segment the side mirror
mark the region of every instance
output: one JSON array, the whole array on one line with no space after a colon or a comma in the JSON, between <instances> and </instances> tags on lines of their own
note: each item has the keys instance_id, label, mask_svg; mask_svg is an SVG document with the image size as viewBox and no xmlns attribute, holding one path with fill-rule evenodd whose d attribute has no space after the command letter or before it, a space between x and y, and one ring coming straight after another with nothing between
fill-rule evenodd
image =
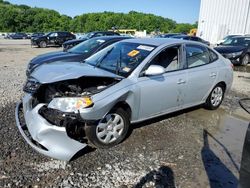
<instances>
[{"instance_id":1,"label":"side mirror","mask_svg":"<svg viewBox=\"0 0 250 188\"><path fill-rule=\"evenodd\" d=\"M151 76L160 75L166 72L165 71L165 70L162 66L158 65L150 65L146 71L145 72L146 77L147 76Z\"/></svg>"}]
</instances>

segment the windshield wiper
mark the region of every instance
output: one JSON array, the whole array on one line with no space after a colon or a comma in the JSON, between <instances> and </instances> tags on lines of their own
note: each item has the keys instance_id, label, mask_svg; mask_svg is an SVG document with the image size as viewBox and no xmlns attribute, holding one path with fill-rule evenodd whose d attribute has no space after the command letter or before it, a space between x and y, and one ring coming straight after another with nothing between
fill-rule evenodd
<instances>
[{"instance_id":1,"label":"windshield wiper","mask_svg":"<svg viewBox=\"0 0 250 188\"><path fill-rule=\"evenodd\" d=\"M110 54L113 49L112 47L108 52L107 50L107 52L104 56L97 60L97 62L94 67L97 68L95 67L99 67L103 60Z\"/></svg>"},{"instance_id":2,"label":"windshield wiper","mask_svg":"<svg viewBox=\"0 0 250 188\"><path fill-rule=\"evenodd\" d=\"M121 66L121 51L120 49L119 58L117 61L116 70L116 74L119 75Z\"/></svg>"}]
</instances>

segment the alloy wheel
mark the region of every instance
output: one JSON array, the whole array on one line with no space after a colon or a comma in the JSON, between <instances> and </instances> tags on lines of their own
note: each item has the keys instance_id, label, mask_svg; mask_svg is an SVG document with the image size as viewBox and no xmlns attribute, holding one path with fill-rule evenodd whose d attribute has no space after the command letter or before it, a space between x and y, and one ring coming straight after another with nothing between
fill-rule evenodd
<instances>
[{"instance_id":1,"label":"alloy wheel","mask_svg":"<svg viewBox=\"0 0 250 188\"><path fill-rule=\"evenodd\" d=\"M218 86L219 87L214 88L214 90L212 92L211 99L211 103L214 107L218 106L221 102L223 98L223 90L222 88Z\"/></svg>"},{"instance_id":2,"label":"alloy wheel","mask_svg":"<svg viewBox=\"0 0 250 188\"><path fill-rule=\"evenodd\" d=\"M99 141L100 141L103 143L108 144L114 142L122 135L124 128L124 121L122 117L118 114L114 113L110 114L109 114L104 118L100 121L96 128L96 135Z\"/></svg>"},{"instance_id":3,"label":"alloy wheel","mask_svg":"<svg viewBox=\"0 0 250 188\"><path fill-rule=\"evenodd\" d=\"M248 54L247 54L243 57L242 61L242 65L247 65L249 63L250 59Z\"/></svg>"}]
</instances>

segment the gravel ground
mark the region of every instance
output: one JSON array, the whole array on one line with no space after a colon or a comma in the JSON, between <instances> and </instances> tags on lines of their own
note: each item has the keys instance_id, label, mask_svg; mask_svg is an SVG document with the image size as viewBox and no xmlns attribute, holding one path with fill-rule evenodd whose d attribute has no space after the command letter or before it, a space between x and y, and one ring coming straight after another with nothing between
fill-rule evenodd
<instances>
[{"instance_id":1,"label":"gravel ground","mask_svg":"<svg viewBox=\"0 0 250 188\"><path fill-rule=\"evenodd\" d=\"M107 187L118 187L122 188L131 187L208 187L215 184L219 187L236 187L238 179L238 170L240 163L244 135L248 124L249 116L239 108L238 99L249 96L250 90L250 77L249 68L237 68L234 77L234 85L222 105L217 111L207 111L199 107L183 111L134 125L127 139L122 143L114 148L102 150L103 149L85 151L77 158L70 162L65 162L48 158L37 153L26 144L15 126L14 112L15 104L22 96L22 87L25 80L25 71L28 61L39 54L59 50L61 48L49 48L45 49L31 48L27 40L14 41L14 40L0 40L0 73L0 149L0 187ZM221 173L216 175L216 171Z\"/></svg>"}]
</instances>

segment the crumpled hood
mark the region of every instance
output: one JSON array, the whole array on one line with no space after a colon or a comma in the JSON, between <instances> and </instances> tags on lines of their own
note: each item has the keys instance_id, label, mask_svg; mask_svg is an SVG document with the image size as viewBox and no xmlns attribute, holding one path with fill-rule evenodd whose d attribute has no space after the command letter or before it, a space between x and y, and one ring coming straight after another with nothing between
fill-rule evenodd
<instances>
[{"instance_id":1,"label":"crumpled hood","mask_svg":"<svg viewBox=\"0 0 250 188\"><path fill-rule=\"evenodd\" d=\"M85 76L107 77L120 78L124 78L120 76L104 70L97 68L94 67L86 63L72 62L56 62L54 63L48 64L44 64L44 65L37 68L31 75L32 78L34 78L42 84L55 82L72 79L76 79Z\"/></svg>"},{"instance_id":2,"label":"crumpled hood","mask_svg":"<svg viewBox=\"0 0 250 188\"><path fill-rule=\"evenodd\" d=\"M63 60L72 59L72 60L79 57L83 57L84 59L83 55L84 56L83 54L79 54L64 52L60 51L58 52L52 52L40 55L32 59L30 63L33 65L41 64L46 63L54 62L56 61Z\"/></svg>"},{"instance_id":3,"label":"crumpled hood","mask_svg":"<svg viewBox=\"0 0 250 188\"><path fill-rule=\"evenodd\" d=\"M246 47L242 46L228 46L224 45L226 46L221 46L214 48L217 52L222 53L232 53L239 52L246 49Z\"/></svg>"}]
</instances>

